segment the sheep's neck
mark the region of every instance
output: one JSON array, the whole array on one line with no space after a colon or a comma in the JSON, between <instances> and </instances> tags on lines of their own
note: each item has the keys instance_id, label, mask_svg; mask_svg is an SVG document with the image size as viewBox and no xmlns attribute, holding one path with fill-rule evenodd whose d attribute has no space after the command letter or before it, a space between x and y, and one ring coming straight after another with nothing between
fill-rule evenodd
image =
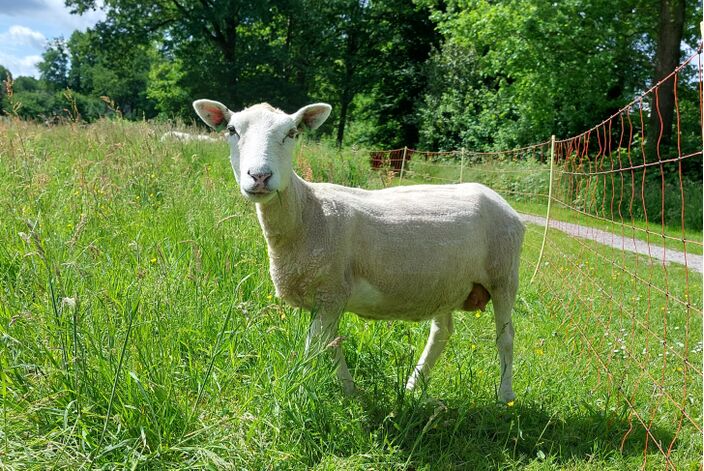
<instances>
[{"instance_id":1,"label":"sheep's neck","mask_svg":"<svg viewBox=\"0 0 704 471\"><path fill-rule=\"evenodd\" d=\"M271 200L266 203L256 205L258 218L269 247L270 251L295 242L302 233L304 205L310 191L305 181L293 172L288 187L281 191Z\"/></svg>"}]
</instances>

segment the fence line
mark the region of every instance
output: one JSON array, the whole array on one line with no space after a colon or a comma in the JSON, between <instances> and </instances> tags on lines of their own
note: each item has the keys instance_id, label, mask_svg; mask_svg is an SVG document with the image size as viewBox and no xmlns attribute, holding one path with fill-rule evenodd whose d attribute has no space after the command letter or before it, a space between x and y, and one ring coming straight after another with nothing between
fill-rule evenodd
<instances>
[{"instance_id":1,"label":"fence line","mask_svg":"<svg viewBox=\"0 0 704 471\"><path fill-rule=\"evenodd\" d=\"M371 168L387 170L397 183L422 182L458 183L475 181L487 184L506 197L520 212L544 215L545 225L541 236L530 229L526 242L532 255L539 250L538 259L522 258L531 269L537 288L548 301L550 312L581 347L575 360L591 366L591 391L619 398L627 416L627 428L622 430L621 449L631 440L643 439L643 469L651 462L668 469L690 466L676 451L683 434L702 436L702 318L701 267L691 266L694 253L702 254L702 157L704 153L704 126L702 46L672 72L604 121L578 135L505 151L479 152L468 151L426 152L410 148L370 151ZM666 144L659 99L660 89L672 82L674 109L672 144ZM569 225L570 237L551 229L550 219L577 222ZM656 113L660 120L659 132L646 129L646 115ZM695 83L680 79L699 56ZM681 252L680 265L669 264L672 249ZM629 246L645 245L645 254L627 251ZM605 237L611 238L608 246L597 243ZM694 133L690 125L699 121L698 129ZM682 96L689 94L689 101L683 103ZM660 432L665 427L670 435Z\"/></svg>"}]
</instances>

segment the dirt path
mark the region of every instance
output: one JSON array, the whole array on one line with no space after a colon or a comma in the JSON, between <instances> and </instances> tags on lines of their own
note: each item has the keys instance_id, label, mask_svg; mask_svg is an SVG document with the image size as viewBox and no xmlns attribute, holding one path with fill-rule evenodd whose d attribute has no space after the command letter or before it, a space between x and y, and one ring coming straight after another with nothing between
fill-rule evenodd
<instances>
[{"instance_id":1,"label":"dirt path","mask_svg":"<svg viewBox=\"0 0 704 471\"><path fill-rule=\"evenodd\" d=\"M585 226L560 221L550 220L550 227L561 231L572 236L592 240L605 245L619 249L633 252L644 255L656 260L685 265L685 252L668 249L663 252L663 248L653 245L649 246L647 242L622 236L617 234ZM691 269L700 273L704 273L704 261L701 255L686 253L686 265ZM539 216L519 214L525 222L545 227L545 218Z\"/></svg>"}]
</instances>

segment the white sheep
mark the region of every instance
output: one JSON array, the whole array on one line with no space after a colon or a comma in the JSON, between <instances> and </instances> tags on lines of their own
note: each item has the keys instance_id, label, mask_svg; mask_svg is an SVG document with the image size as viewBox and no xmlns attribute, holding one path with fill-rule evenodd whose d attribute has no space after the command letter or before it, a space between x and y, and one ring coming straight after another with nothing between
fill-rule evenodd
<instances>
[{"instance_id":1,"label":"white sheep","mask_svg":"<svg viewBox=\"0 0 704 471\"><path fill-rule=\"evenodd\" d=\"M168 131L163 134L160 139L162 142L166 142L167 140L171 139L184 142L196 141L213 142L219 142L219 140L209 136L203 135L195 135L187 133L175 131Z\"/></svg>"},{"instance_id":2,"label":"white sheep","mask_svg":"<svg viewBox=\"0 0 704 471\"><path fill-rule=\"evenodd\" d=\"M493 302L501 373L498 399L505 402L513 400L512 379L513 330L511 314L518 286L518 270L524 227L516 212L495 192L480 184L428 185L398 187L372 191L330 184L306 182L293 171L292 162L295 136L305 128L315 129L327 119L332 108L326 104L311 104L290 115L263 103L235 113L216 101L198 100L192 105L204 122L216 129L228 129L231 165L244 197L255 203L258 217L268 246L271 276L278 296L293 306L311 310L313 318L306 341L306 353L314 346L328 346L334 350L338 376L346 393L354 392L354 384L338 341L334 342L341 313L351 312L368 319L432 320L428 342L406 386L410 390L426 377L444 348L453 330L452 311L483 309L491 296Z\"/></svg>"}]
</instances>

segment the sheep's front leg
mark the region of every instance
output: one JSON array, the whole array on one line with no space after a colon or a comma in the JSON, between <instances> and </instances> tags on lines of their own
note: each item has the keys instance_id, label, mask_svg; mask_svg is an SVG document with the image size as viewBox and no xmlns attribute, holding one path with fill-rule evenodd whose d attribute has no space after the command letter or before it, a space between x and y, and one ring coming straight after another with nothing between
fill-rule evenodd
<instances>
[{"instance_id":1,"label":"sheep's front leg","mask_svg":"<svg viewBox=\"0 0 704 471\"><path fill-rule=\"evenodd\" d=\"M312 349L321 349L330 346L333 350L334 360L337 367L336 373L341 383L344 392L349 395L355 393L355 385L345 360L341 345L339 343L335 345L330 344L335 338L338 328L339 321L341 313L335 310L333 311L320 311L315 313L309 329L305 347L305 351L306 355L310 354Z\"/></svg>"},{"instance_id":2,"label":"sheep's front leg","mask_svg":"<svg viewBox=\"0 0 704 471\"><path fill-rule=\"evenodd\" d=\"M406 387L407 390L413 390L420 379L427 380L430 372L446 345L453 331L452 314L448 313L435 317L432 321L429 337L427 343L416 367L407 382Z\"/></svg>"}]
</instances>

